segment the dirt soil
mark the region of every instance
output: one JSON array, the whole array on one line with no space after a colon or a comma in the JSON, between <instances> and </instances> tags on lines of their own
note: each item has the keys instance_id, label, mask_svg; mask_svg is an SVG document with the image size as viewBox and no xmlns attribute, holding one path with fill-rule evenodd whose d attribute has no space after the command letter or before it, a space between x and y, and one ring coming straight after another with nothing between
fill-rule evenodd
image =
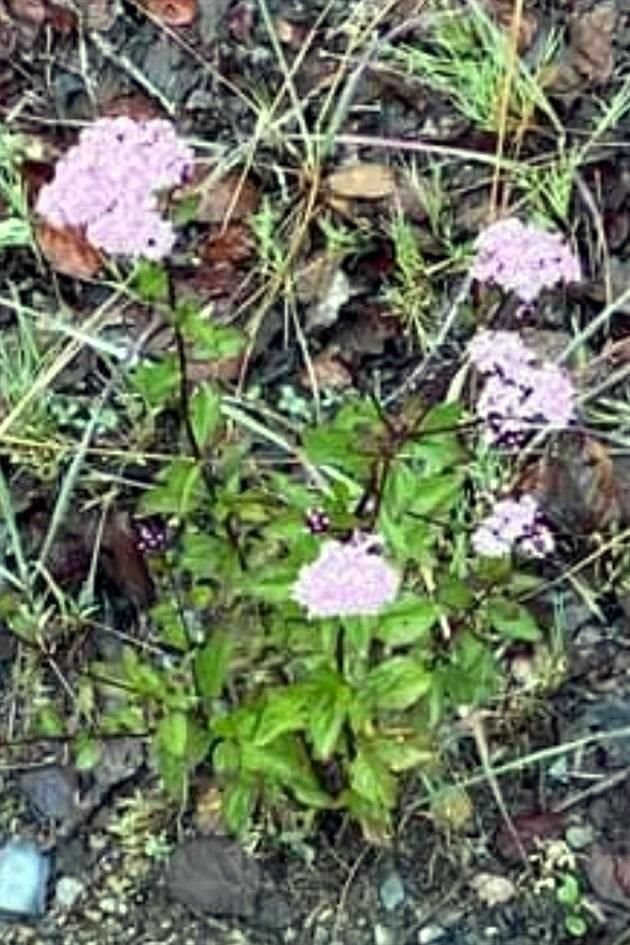
<instances>
[{"instance_id":1,"label":"dirt soil","mask_svg":"<svg viewBox=\"0 0 630 945\"><path fill-rule=\"evenodd\" d=\"M554 585L537 605L547 615L561 611L567 644L565 661L545 689L492 710L483 729L494 770L500 773L499 798L480 767L479 743L453 719L451 787L432 805L421 782L411 779L401 799L395 834L388 846L370 845L351 824L330 815L312 833L291 822L253 836L245 864L231 861L222 875L227 916L212 915L177 896L168 856L182 838L196 835L208 786L200 775L189 811L165 810L142 745L130 740L112 762L114 774L101 780L74 770L61 739L0 746L0 838L16 833L36 839L53 856L50 894L43 918L27 923L0 917L1 945L122 945L292 944L301 945L556 945L573 940L566 917L577 908L587 927L576 940L613 945L630 942L630 610L618 579L588 572L601 604L596 613L576 587ZM270 194L290 193L283 228L305 212L311 169L305 166L300 113L311 131L332 88L337 140L319 171L322 178L352 159L400 168L414 158L425 183L445 153L440 188L453 239L470 238L488 214L493 168L465 155L496 153L497 133L474 124L450 99L386 62L378 42L414 41L428 27L432 3L355 0L149 0L5 1L0 7L0 107L6 127L29 137L33 152L25 171L31 202L57 156L75 140L77 125L104 114L171 117L181 134L231 166L232 184L190 229L173 262L176 285L191 287L225 322L247 327L260 312L260 272L251 271L238 223ZM395 393L419 361L408 333L393 329L377 294L391 270L391 246L383 225L392 200L386 186L383 200L338 199L338 210L371 234L348 268L352 299L329 317L308 300L311 337L321 383L366 389L377 372L385 392ZM533 65L552 28L561 39L554 63L554 102L573 141L584 140L600 101L610 101L630 62L630 3L524 0L521 53ZM630 114L624 114L578 169L571 230L592 275L570 300L582 326L626 287L630 261ZM79 326L109 300L109 288L96 280L77 280L26 249L0 249L0 298L9 301L17 285L21 299L40 311L64 309ZM272 407L281 403L287 389L307 391L298 344L288 344L282 299L272 298L264 313L248 370ZM551 500L570 522L593 514L603 488L582 439L557 464ZM85 348L56 381L80 414L105 383L98 357ZM552 152L557 134L542 114L526 130L510 127L503 152L530 164ZM461 344L455 332L415 385L431 401L442 396L460 364ZM426 204L404 189L397 194L428 259L441 259ZM146 316L114 304L104 335L113 343L147 329ZM7 714L16 643L0 621L0 692ZM463 272L452 264L436 275L429 304L442 311L456 292ZM596 355L628 336L628 304L593 341ZM24 475L20 484L30 526L48 497ZM491 0L491 13L507 32L515 3ZM580 878L579 902L566 904L559 890L567 874ZM565 339L565 315L550 309L541 328ZM120 602L127 632L139 633L136 603ZM0 301L0 331L12 329L16 313L9 302ZM234 245L216 242L229 211ZM317 241L305 239L298 256L305 262L317 251ZM613 391L617 402L629 399L624 380ZM235 388L239 374L228 366L225 383ZM362 37L346 59L349 37ZM81 658L81 644L64 665ZM292 71L288 86L280 60ZM130 808L137 819L121 821ZM74 900L67 879L77 882Z\"/></svg>"}]
</instances>

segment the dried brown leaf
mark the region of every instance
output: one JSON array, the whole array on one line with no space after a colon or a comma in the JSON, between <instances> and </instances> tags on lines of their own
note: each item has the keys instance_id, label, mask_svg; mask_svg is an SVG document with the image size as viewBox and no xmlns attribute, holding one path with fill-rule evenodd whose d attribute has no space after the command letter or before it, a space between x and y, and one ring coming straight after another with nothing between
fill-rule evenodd
<instances>
[{"instance_id":1,"label":"dried brown leaf","mask_svg":"<svg viewBox=\"0 0 630 945\"><path fill-rule=\"evenodd\" d=\"M528 51L533 43L539 28L539 17L534 10L525 8L519 21L518 28L518 52L522 54ZM490 14L501 28L508 32L512 29L512 25L514 13L514 3L510 0L490 0L488 7Z\"/></svg>"},{"instance_id":2,"label":"dried brown leaf","mask_svg":"<svg viewBox=\"0 0 630 945\"><path fill-rule=\"evenodd\" d=\"M231 223L224 228L210 234L198 249L199 257L208 263L225 263L236 264L247 261L254 254L255 244L251 231L241 223Z\"/></svg>"},{"instance_id":3,"label":"dried brown leaf","mask_svg":"<svg viewBox=\"0 0 630 945\"><path fill-rule=\"evenodd\" d=\"M197 0L140 0L140 4L148 13L162 24L173 27L177 27L190 25L196 18L198 10Z\"/></svg>"},{"instance_id":4,"label":"dried brown leaf","mask_svg":"<svg viewBox=\"0 0 630 945\"><path fill-rule=\"evenodd\" d=\"M630 910L630 856L616 854L599 847L594 847L591 852L586 864L586 872L590 883L597 896L605 900L616 904Z\"/></svg>"},{"instance_id":5,"label":"dried brown leaf","mask_svg":"<svg viewBox=\"0 0 630 945\"><path fill-rule=\"evenodd\" d=\"M341 390L349 388L352 384L352 375L349 369L340 358L337 346L331 345L325 348L312 359L311 368L319 387L328 389ZM298 376L302 387L308 388L312 387L312 378L310 372L304 367Z\"/></svg>"},{"instance_id":6,"label":"dried brown leaf","mask_svg":"<svg viewBox=\"0 0 630 945\"><path fill-rule=\"evenodd\" d=\"M103 259L101 255L87 240L79 230L69 227L61 230L41 221L36 227L36 239L42 254L53 269L62 274L81 279L88 279L94 277L102 267Z\"/></svg>"},{"instance_id":7,"label":"dried brown leaf","mask_svg":"<svg viewBox=\"0 0 630 945\"><path fill-rule=\"evenodd\" d=\"M392 196L396 189L396 179L393 169L387 165L375 163L361 163L343 167L333 172L327 179L327 185L329 190L335 198L349 199L378 200Z\"/></svg>"},{"instance_id":8,"label":"dried brown leaf","mask_svg":"<svg viewBox=\"0 0 630 945\"><path fill-rule=\"evenodd\" d=\"M605 84L612 76L615 63L613 41L617 20L616 4L612 2L599 2L591 9L575 15L570 25L569 42L569 60L574 69L591 84Z\"/></svg>"},{"instance_id":9,"label":"dried brown leaf","mask_svg":"<svg viewBox=\"0 0 630 945\"><path fill-rule=\"evenodd\" d=\"M565 431L553 437L546 452L539 461L529 468L519 481L519 488L533 492L550 518L564 527L573 534L590 532L603 529L620 518L620 506L617 479L614 463L605 445L594 437L578 431Z\"/></svg>"},{"instance_id":10,"label":"dried brown leaf","mask_svg":"<svg viewBox=\"0 0 630 945\"><path fill-rule=\"evenodd\" d=\"M551 811L524 812L516 815L512 818L512 825L520 841L521 848L527 853L535 849L537 841L542 840L557 839L563 835L565 823L565 818L562 813ZM522 853L508 824L503 823L496 834L495 842L498 853L505 859L511 862L520 862Z\"/></svg>"},{"instance_id":11,"label":"dried brown leaf","mask_svg":"<svg viewBox=\"0 0 630 945\"><path fill-rule=\"evenodd\" d=\"M109 517L102 532L101 543L101 555L99 561L104 571L110 579L125 596L139 607L144 608L150 606L154 599L155 589L143 555L139 549L134 535L124 514L116 513Z\"/></svg>"},{"instance_id":12,"label":"dried brown leaf","mask_svg":"<svg viewBox=\"0 0 630 945\"><path fill-rule=\"evenodd\" d=\"M248 178L243 179L241 174L237 172L227 174L222 179L214 180L211 173L202 172L203 176L180 190L179 194L184 197L194 196L199 199L195 218L201 223L222 224L227 221L231 223L239 222L256 212L260 203L260 193L254 182Z\"/></svg>"}]
</instances>

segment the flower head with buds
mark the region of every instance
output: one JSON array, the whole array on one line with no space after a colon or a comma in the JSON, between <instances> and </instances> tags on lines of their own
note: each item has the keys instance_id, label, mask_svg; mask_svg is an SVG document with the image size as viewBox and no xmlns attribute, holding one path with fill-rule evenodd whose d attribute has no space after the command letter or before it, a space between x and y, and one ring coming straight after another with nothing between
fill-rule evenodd
<instances>
[{"instance_id":1,"label":"flower head with buds","mask_svg":"<svg viewBox=\"0 0 630 945\"><path fill-rule=\"evenodd\" d=\"M526 225L516 218L510 217L491 224L480 233L475 244L476 254L471 271L472 276L480 282L495 284L507 292L512 292L526 304L531 304L545 288L550 288L560 283L570 283L579 281L581 276L579 261L561 237L538 227Z\"/></svg>"},{"instance_id":2,"label":"flower head with buds","mask_svg":"<svg viewBox=\"0 0 630 945\"><path fill-rule=\"evenodd\" d=\"M81 228L92 245L114 255L162 259L171 252L175 239L173 227L159 212L158 193L182 183L192 165L193 152L178 138L172 123L159 119L138 122L126 117L100 119L80 133L78 142L57 163L53 180L41 189L35 209L51 226Z\"/></svg>"},{"instance_id":3,"label":"flower head with buds","mask_svg":"<svg viewBox=\"0 0 630 945\"><path fill-rule=\"evenodd\" d=\"M489 557L502 557L510 554L514 549L530 557L542 557L553 551L554 543L552 534L542 519L538 503L532 495L524 495L518 498L508 498L497 501L491 512L481 523L474 532L472 540L473 548L478 554Z\"/></svg>"},{"instance_id":4,"label":"flower head with buds","mask_svg":"<svg viewBox=\"0 0 630 945\"><path fill-rule=\"evenodd\" d=\"M306 611L309 619L318 618L350 616L367 616L377 614L397 597L401 581L399 572L379 554L380 539L372 535L357 535L347 542L329 540L324 543L316 560L302 567L292 590L292 596Z\"/></svg>"}]
</instances>

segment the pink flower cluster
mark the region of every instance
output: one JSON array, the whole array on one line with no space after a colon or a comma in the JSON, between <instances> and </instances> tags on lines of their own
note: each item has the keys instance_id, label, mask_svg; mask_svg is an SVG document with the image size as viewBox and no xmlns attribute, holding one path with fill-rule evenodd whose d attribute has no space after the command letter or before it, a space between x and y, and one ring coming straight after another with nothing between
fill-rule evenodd
<instances>
[{"instance_id":1,"label":"pink flower cluster","mask_svg":"<svg viewBox=\"0 0 630 945\"><path fill-rule=\"evenodd\" d=\"M475 244L476 254L471 270L472 276L479 281L495 284L508 292L512 291L526 304L532 303L544 289L562 283L578 282L581 276L579 261L559 235L535 227L526 225L516 218L511 217L493 223L481 232Z\"/></svg>"},{"instance_id":2,"label":"pink flower cluster","mask_svg":"<svg viewBox=\"0 0 630 945\"><path fill-rule=\"evenodd\" d=\"M316 560L302 567L292 590L292 596L307 612L308 619L349 616L367 616L376 614L395 599L399 590L401 579L396 569L381 557L378 551L381 540L371 535L357 535L348 542L329 540L324 543Z\"/></svg>"},{"instance_id":3,"label":"pink flower cluster","mask_svg":"<svg viewBox=\"0 0 630 945\"><path fill-rule=\"evenodd\" d=\"M537 363L535 353L524 344L515 332L485 330L478 333L469 345L469 353L472 361L481 373L486 374L486 381L476 405L476 413L484 422L484 435L488 442L510 446L523 442L532 430L541 426L554 429L566 428L575 417L576 409L574 385L565 371L550 362Z\"/></svg>"},{"instance_id":4,"label":"pink flower cluster","mask_svg":"<svg viewBox=\"0 0 630 945\"><path fill-rule=\"evenodd\" d=\"M42 188L35 209L51 225L61 228L68 226L84 228L87 240L94 246L114 255L162 259L170 253L176 240L172 223L160 216L157 193L182 183L192 165L193 153L177 136L173 125L166 120L156 119L138 122L126 117L100 119L81 132L78 143L57 162L54 179Z\"/></svg>"},{"instance_id":5,"label":"pink flower cluster","mask_svg":"<svg viewBox=\"0 0 630 945\"><path fill-rule=\"evenodd\" d=\"M475 531L472 538L473 549L480 555L491 557L502 557L510 554L513 549L532 557L542 557L554 550L554 538L542 519L538 503L532 495L525 495L516 499L508 498L497 501L490 515L485 518Z\"/></svg>"}]
</instances>

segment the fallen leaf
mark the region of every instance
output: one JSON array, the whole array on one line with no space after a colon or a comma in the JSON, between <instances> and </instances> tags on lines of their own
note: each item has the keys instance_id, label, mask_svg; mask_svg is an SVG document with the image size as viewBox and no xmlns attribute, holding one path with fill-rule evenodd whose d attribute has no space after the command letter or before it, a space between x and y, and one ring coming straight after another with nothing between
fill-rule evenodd
<instances>
[{"instance_id":1,"label":"fallen leaf","mask_svg":"<svg viewBox=\"0 0 630 945\"><path fill-rule=\"evenodd\" d=\"M240 43L247 43L251 42L254 25L254 14L251 4L247 2L238 2L230 10L227 19L227 26L230 37Z\"/></svg>"},{"instance_id":2,"label":"fallen leaf","mask_svg":"<svg viewBox=\"0 0 630 945\"><path fill-rule=\"evenodd\" d=\"M101 107L101 115L108 117L127 117L138 122L162 117L162 113L158 106L152 100L140 93L135 93L127 95L117 95Z\"/></svg>"},{"instance_id":3,"label":"fallen leaf","mask_svg":"<svg viewBox=\"0 0 630 945\"><path fill-rule=\"evenodd\" d=\"M53 31L63 36L68 36L77 30L79 23L75 12L59 4L53 3L49 3L47 7L46 20L47 25Z\"/></svg>"},{"instance_id":4,"label":"fallen leaf","mask_svg":"<svg viewBox=\"0 0 630 945\"><path fill-rule=\"evenodd\" d=\"M506 877L499 875L484 872L476 875L470 881L470 885L481 902L491 908L495 906L504 904L514 898L517 893L515 885Z\"/></svg>"},{"instance_id":5,"label":"fallen leaf","mask_svg":"<svg viewBox=\"0 0 630 945\"><path fill-rule=\"evenodd\" d=\"M17 20L34 25L41 26L45 23L47 14L47 6L44 0L7 0L7 9Z\"/></svg>"},{"instance_id":6,"label":"fallen leaf","mask_svg":"<svg viewBox=\"0 0 630 945\"><path fill-rule=\"evenodd\" d=\"M562 813L550 811L526 812L515 815L512 819L512 825L523 849L527 854L535 849L538 841L560 838L564 833L565 818ZM498 853L506 860L512 862L521 862L521 853L512 832L506 823L502 823L495 837L495 843Z\"/></svg>"},{"instance_id":7,"label":"fallen leaf","mask_svg":"<svg viewBox=\"0 0 630 945\"><path fill-rule=\"evenodd\" d=\"M196 827L200 834L208 836L209 835L223 834L227 831L222 813L222 797L220 789L211 781L203 781L199 785L195 795L194 819Z\"/></svg>"},{"instance_id":8,"label":"fallen leaf","mask_svg":"<svg viewBox=\"0 0 630 945\"><path fill-rule=\"evenodd\" d=\"M153 17L162 24L173 27L185 26L189 25L195 20L198 10L197 0L139 0L140 6Z\"/></svg>"},{"instance_id":9,"label":"fallen leaf","mask_svg":"<svg viewBox=\"0 0 630 945\"><path fill-rule=\"evenodd\" d=\"M524 9L518 24L518 38L517 49L520 54L526 53L532 46L539 28L539 17L533 9ZM498 25L508 34L512 28L513 18L515 6L512 0L489 0L489 12Z\"/></svg>"},{"instance_id":10,"label":"fallen leaf","mask_svg":"<svg viewBox=\"0 0 630 945\"><path fill-rule=\"evenodd\" d=\"M11 60L17 44L17 31L13 23L4 10L0 9L0 61Z\"/></svg>"},{"instance_id":11,"label":"fallen leaf","mask_svg":"<svg viewBox=\"0 0 630 945\"><path fill-rule=\"evenodd\" d=\"M314 357L311 362L311 368L319 387L328 389L341 390L349 388L352 384L353 378L349 369L340 358L338 346L330 345L325 348ZM309 389L313 386L311 373L305 366L300 373L299 380L302 386Z\"/></svg>"},{"instance_id":12,"label":"fallen leaf","mask_svg":"<svg viewBox=\"0 0 630 945\"><path fill-rule=\"evenodd\" d=\"M591 851L586 863L586 873L591 886L598 897L630 910L630 856L626 855L616 854L599 847L595 847Z\"/></svg>"},{"instance_id":13,"label":"fallen leaf","mask_svg":"<svg viewBox=\"0 0 630 945\"><path fill-rule=\"evenodd\" d=\"M114 513L108 518L102 531L99 563L105 573L123 594L140 608L146 608L152 604L155 596L155 587L147 567L144 556L138 547L134 531L127 516L121 513Z\"/></svg>"},{"instance_id":14,"label":"fallen leaf","mask_svg":"<svg viewBox=\"0 0 630 945\"><path fill-rule=\"evenodd\" d=\"M309 33L309 26L305 23L293 21L282 16L276 16L275 23L276 33L280 43L294 49L298 49L302 47Z\"/></svg>"},{"instance_id":15,"label":"fallen leaf","mask_svg":"<svg viewBox=\"0 0 630 945\"><path fill-rule=\"evenodd\" d=\"M177 195L178 199L194 197L198 200L195 217L198 222L218 224L239 222L256 212L260 203L260 193L253 181L237 172L230 173L218 179L214 177L214 172L206 168L195 175L196 179L178 191Z\"/></svg>"},{"instance_id":16,"label":"fallen leaf","mask_svg":"<svg viewBox=\"0 0 630 945\"><path fill-rule=\"evenodd\" d=\"M437 794L431 803L430 814L435 824L442 830L457 831L462 831L469 825L473 816L474 810L470 795L463 789L456 787L451 787Z\"/></svg>"},{"instance_id":17,"label":"fallen leaf","mask_svg":"<svg viewBox=\"0 0 630 945\"><path fill-rule=\"evenodd\" d=\"M348 199L377 200L392 196L396 189L396 179L393 169L387 165L375 163L361 163L343 167L333 172L327 179L326 183L329 190L335 198Z\"/></svg>"},{"instance_id":18,"label":"fallen leaf","mask_svg":"<svg viewBox=\"0 0 630 945\"><path fill-rule=\"evenodd\" d=\"M205 262L214 263L226 263L235 264L243 262L252 257L255 249L255 243L251 231L241 223L230 223L224 228L210 234L197 250L198 254Z\"/></svg>"},{"instance_id":19,"label":"fallen leaf","mask_svg":"<svg viewBox=\"0 0 630 945\"><path fill-rule=\"evenodd\" d=\"M260 868L256 860L246 855L236 842L220 836L207 836L185 840L176 849L169 863L167 874L168 889L173 898L198 911L215 915L238 917L248 917L254 914L261 880Z\"/></svg>"},{"instance_id":20,"label":"fallen leaf","mask_svg":"<svg viewBox=\"0 0 630 945\"><path fill-rule=\"evenodd\" d=\"M56 228L44 222L39 222L35 228L35 232L38 245L44 257L54 270L65 275L80 279L89 279L94 277L103 266L103 257L87 240L78 229L67 227L63 229Z\"/></svg>"},{"instance_id":21,"label":"fallen leaf","mask_svg":"<svg viewBox=\"0 0 630 945\"><path fill-rule=\"evenodd\" d=\"M591 9L575 15L569 27L569 61L579 74L592 84L604 84L612 77L615 63L613 43L617 21L616 3L612 2L599 2Z\"/></svg>"},{"instance_id":22,"label":"fallen leaf","mask_svg":"<svg viewBox=\"0 0 630 945\"><path fill-rule=\"evenodd\" d=\"M612 523L620 519L621 508L613 460L604 444L591 435L577 431L567 430L553 436L541 459L528 468L518 481L518 488L535 494L548 517L574 535L585 534L604 529Z\"/></svg>"},{"instance_id":23,"label":"fallen leaf","mask_svg":"<svg viewBox=\"0 0 630 945\"><path fill-rule=\"evenodd\" d=\"M306 308L305 327L309 330L333 325L338 319L340 309L348 302L351 296L350 284L347 276L341 267L341 259L323 250L314 256L309 262L298 270L295 275L295 288L298 299Z\"/></svg>"}]
</instances>

